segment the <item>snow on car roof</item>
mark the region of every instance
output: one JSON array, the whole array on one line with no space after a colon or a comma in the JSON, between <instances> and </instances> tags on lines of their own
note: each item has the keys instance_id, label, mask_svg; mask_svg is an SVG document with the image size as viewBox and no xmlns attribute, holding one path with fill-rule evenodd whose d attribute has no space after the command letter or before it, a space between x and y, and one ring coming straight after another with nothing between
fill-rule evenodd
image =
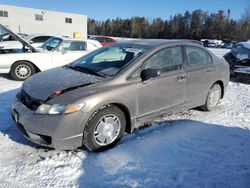
<instances>
[{"instance_id":1,"label":"snow on car roof","mask_svg":"<svg viewBox=\"0 0 250 188\"><path fill-rule=\"evenodd\" d=\"M243 45L244 47L250 49L250 40L249 40L245 42L244 42L237 43Z\"/></svg>"}]
</instances>

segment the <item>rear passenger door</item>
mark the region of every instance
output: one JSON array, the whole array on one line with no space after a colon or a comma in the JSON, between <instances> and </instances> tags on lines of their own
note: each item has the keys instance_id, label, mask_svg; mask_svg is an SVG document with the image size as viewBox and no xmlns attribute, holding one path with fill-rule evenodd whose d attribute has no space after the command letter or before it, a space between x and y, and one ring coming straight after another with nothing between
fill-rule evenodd
<instances>
[{"instance_id":1,"label":"rear passenger door","mask_svg":"<svg viewBox=\"0 0 250 188\"><path fill-rule=\"evenodd\" d=\"M186 97L186 101L190 106L191 107L195 107L204 104L209 90L212 84L211 82L213 73L215 70L211 55L203 49L197 46L185 46L186 62L187 82Z\"/></svg>"}]
</instances>

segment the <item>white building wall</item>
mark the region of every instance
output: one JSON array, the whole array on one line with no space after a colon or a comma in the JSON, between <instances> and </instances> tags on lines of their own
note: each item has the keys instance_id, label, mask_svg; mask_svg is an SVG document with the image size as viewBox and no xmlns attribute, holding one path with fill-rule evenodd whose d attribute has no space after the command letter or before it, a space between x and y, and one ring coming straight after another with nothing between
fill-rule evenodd
<instances>
[{"instance_id":1,"label":"white building wall","mask_svg":"<svg viewBox=\"0 0 250 188\"><path fill-rule=\"evenodd\" d=\"M8 17L0 17L0 23L6 26L16 33L36 34L41 33L45 34L62 35L73 37L74 32L79 32L82 34L83 38L87 38L87 16L84 15L67 13L50 11L44 10L35 9L19 7L4 5L0 5L0 11L8 11ZM38 21L34 18L36 14L43 15L43 21ZM72 18L72 23L65 23L65 18Z\"/></svg>"}]
</instances>

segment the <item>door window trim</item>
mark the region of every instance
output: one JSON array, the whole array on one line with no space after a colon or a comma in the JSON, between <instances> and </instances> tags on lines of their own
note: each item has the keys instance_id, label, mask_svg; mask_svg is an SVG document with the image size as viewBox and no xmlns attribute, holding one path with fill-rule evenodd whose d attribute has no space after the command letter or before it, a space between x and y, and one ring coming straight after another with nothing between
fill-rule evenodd
<instances>
[{"instance_id":1,"label":"door window trim","mask_svg":"<svg viewBox=\"0 0 250 188\"><path fill-rule=\"evenodd\" d=\"M156 54L160 52L161 51L165 50L169 48L180 47L182 52L182 68L178 70L175 70L164 72L158 77L160 77L167 75L172 75L172 73L177 72L179 72L185 70L185 54L184 50L183 45L176 45L172 46L164 47L158 50L153 53L148 57L133 70L132 73L131 73L128 75L126 80L130 80L129 81L138 79L140 77L138 76L134 78L131 77L144 63Z\"/></svg>"},{"instance_id":2,"label":"door window trim","mask_svg":"<svg viewBox=\"0 0 250 188\"><path fill-rule=\"evenodd\" d=\"M214 63L213 59L211 54L204 49L196 46L188 45L183 45L184 60L185 62L185 69L186 71L195 70L203 69L205 67L213 65ZM186 48L189 47L198 48L202 50L209 55L210 59L211 59L211 63L207 64L201 64L198 66L188 67L187 58L187 52Z\"/></svg>"}]
</instances>

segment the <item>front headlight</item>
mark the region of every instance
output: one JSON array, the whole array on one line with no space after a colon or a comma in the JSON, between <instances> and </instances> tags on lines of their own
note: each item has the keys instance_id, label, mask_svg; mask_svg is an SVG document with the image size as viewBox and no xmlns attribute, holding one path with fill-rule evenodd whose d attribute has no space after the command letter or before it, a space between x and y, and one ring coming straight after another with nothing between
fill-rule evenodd
<instances>
[{"instance_id":1,"label":"front headlight","mask_svg":"<svg viewBox=\"0 0 250 188\"><path fill-rule=\"evenodd\" d=\"M47 114L54 115L63 114L67 114L75 112L80 110L84 107L84 103L79 103L81 104L74 104L64 105L56 104L52 105L44 104L40 105L38 109L37 109L35 113L38 114L45 114L43 115Z\"/></svg>"}]
</instances>

